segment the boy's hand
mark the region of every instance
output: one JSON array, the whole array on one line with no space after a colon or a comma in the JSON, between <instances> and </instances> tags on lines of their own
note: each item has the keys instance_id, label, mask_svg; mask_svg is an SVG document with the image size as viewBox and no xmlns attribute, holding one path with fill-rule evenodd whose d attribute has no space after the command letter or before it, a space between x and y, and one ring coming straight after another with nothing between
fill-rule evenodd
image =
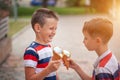
<instances>
[{"instance_id":1,"label":"boy's hand","mask_svg":"<svg viewBox=\"0 0 120 80\"><path fill-rule=\"evenodd\" d=\"M71 68L76 69L78 65L71 59L69 58L67 59L69 62L69 67Z\"/></svg>"},{"instance_id":2,"label":"boy's hand","mask_svg":"<svg viewBox=\"0 0 120 80\"><path fill-rule=\"evenodd\" d=\"M46 68L48 69L48 73L49 71L50 73L55 71L58 70L59 66L60 66L61 62L60 60L53 60L55 61L51 60Z\"/></svg>"}]
</instances>

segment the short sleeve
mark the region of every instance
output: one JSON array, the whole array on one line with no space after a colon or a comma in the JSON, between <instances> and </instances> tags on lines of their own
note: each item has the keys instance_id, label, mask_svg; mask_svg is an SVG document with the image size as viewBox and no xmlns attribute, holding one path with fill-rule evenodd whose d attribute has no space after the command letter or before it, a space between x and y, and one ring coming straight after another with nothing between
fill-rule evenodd
<instances>
[{"instance_id":1,"label":"short sleeve","mask_svg":"<svg viewBox=\"0 0 120 80\"><path fill-rule=\"evenodd\" d=\"M37 65L38 60L39 58L37 53L33 50L26 50L24 54L24 66L27 67L31 67L35 68Z\"/></svg>"}]
</instances>

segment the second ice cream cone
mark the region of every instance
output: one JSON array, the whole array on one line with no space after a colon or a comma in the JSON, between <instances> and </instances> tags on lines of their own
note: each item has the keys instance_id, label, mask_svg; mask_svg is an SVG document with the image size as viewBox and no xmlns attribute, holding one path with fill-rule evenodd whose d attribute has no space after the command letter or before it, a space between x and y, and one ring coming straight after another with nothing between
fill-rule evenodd
<instances>
[{"instance_id":1,"label":"second ice cream cone","mask_svg":"<svg viewBox=\"0 0 120 80\"><path fill-rule=\"evenodd\" d=\"M69 68L69 61L67 60L71 55L68 51L64 50L63 51L63 55L62 59L64 63L64 65L65 65L68 70Z\"/></svg>"},{"instance_id":2,"label":"second ice cream cone","mask_svg":"<svg viewBox=\"0 0 120 80\"><path fill-rule=\"evenodd\" d=\"M69 68L69 61L66 59L69 58L65 55L64 54L62 60L63 60L65 67L66 65L67 71Z\"/></svg>"}]
</instances>

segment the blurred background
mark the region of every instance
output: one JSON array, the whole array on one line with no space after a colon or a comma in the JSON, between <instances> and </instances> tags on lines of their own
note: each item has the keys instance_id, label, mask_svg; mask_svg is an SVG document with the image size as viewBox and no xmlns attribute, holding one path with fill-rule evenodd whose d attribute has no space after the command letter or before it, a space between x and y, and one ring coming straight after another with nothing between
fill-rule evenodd
<instances>
[{"instance_id":1,"label":"blurred background","mask_svg":"<svg viewBox=\"0 0 120 80\"><path fill-rule=\"evenodd\" d=\"M25 48L28 46L30 42L34 40L34 32L32 31L30 23L31 17L34 11L39 8L45 7L51 9L59 14L60 21L58 25L59 26L57 36L56 34L55 39L52 43L53 46L59 46L70 51L75 54L72 54L72 58L79 63L86 72L91 75L91 72L93 68L92 65L97 56L96 54L87 54L89 53L82 43L83 38L82 31L82 27L85 21L97 17L107 18L111 20L113 22L114 26L114 34L110 44L109 45L111 49L115 54L119 62L120 62L120 42L119 44L120 38L120 33L119 35L120 27L120 22L119 24L120 18L120 0L0 0L0 80L25 80L23 62L23 56ZM72 70L71 69L68 71L62 66L59 71L58 71L61 78L61 80L80 80L79 76ZM71 40L71 36L72 34L73 38ZM74 49L73 46L77 46ZM69 76L65 76L66 73Z\"/></svg>"}]
</instances>

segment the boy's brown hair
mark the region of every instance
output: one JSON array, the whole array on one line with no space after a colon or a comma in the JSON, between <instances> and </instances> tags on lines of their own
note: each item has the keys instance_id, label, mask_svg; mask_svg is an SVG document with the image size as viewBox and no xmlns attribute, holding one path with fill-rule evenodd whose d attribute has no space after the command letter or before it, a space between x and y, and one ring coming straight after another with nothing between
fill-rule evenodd
<instances>
[{"instance_id":1,"label":"boy's brown hair","mask_svg":"<svg viewBox=\"0 0 120 80\"><path fill-rule=\"evenodd\" d=\"M43 27L46 22L46 18L53 18L57 20L58 20L58 18L57 14L53 11L49 9L45 8L41 8L37 10L33 13L31 21L32 27L34 31L34 26L36 23L40 24L41 27Z\"/></svg>"},{"instance_id":2,"label":"boy's brown hair","mask_svg":"<svg viewBox=\"0 0 120 80\"><path fill-rule=\"evenodd\" d=\"M113 34L113 24L111 23L112 22L106 19L98 18L95 19L93 19L89 21L84 23L83 32L86 31L87 31L90 36L93 37L93 38L98 36L102 38L101 39L103 40L103 43L108 43L108 42L112 36Z\"/></svg>"}]
</instances>

